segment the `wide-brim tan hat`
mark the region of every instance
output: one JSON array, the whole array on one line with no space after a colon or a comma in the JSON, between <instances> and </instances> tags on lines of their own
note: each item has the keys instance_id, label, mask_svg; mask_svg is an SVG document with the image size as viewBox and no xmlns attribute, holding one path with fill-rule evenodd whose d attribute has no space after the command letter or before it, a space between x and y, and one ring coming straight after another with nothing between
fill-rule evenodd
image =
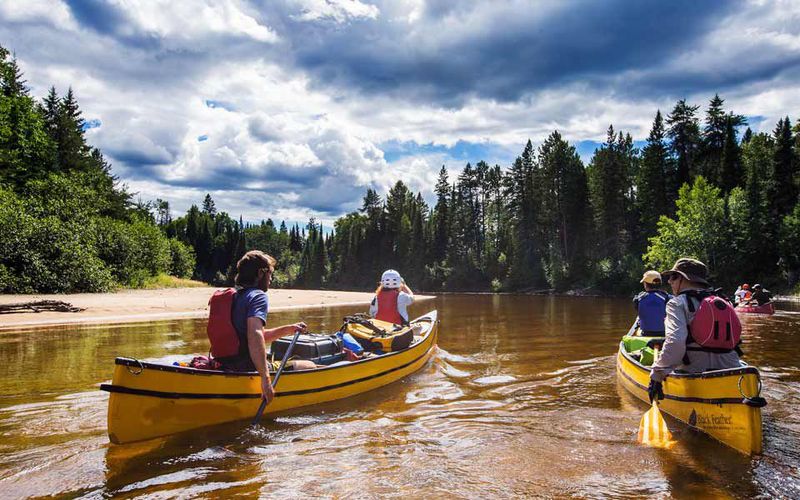
<instances>
[{"instance_id":1,"label":"wide-brim tan hat","mask_svg":"<svg viewBox=\"0 0 800 500\"><path fill-rule=\"evenodd\" d=\"M668 280L671 275L677 274L689 281L707 286L711 286L707 280L708 270L704 263L698 260L690 258L680 258L670 270L661 272L661 274L664 280Z\"/></svg>"}]
</instances>

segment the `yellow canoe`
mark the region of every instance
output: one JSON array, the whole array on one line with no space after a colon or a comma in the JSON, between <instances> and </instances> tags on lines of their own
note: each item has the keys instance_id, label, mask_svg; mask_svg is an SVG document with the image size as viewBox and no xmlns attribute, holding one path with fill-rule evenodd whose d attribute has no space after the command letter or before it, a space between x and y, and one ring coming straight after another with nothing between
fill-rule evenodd
<instances>
[{"instance_id":1,"label":"yellow canoe","mask_svg":"<svg viewBox=\"0 0 800 500\"><path fill-rule=\"evenodd\" d=\"M221 423L252 419L261 403L260 379L257 373L228 373L138 361L130 358L117 358L111 384L102 384L100 389L110 393L108 409L108 434L111 442L119 444L145 440ZM437 312L433 311L412 321L412 325L419 325L419 331L411 345L406 349L360 360L309 370L283 372L279 380L274 400L266 407L265 416L287 410L345 398L384 386L411 374L423 366L431 356L437 343L438 325Z\"/></svg>"},{"instance_id":2,"label":"yellow canoe","mask_svg":"<svg viewBox=\"0 0 800 500\"><path fill-rule=\"evenodd\" d=\"M762 452L762 427L761 408L767 403L760 397L761 383L759 370L742 362L739 368L709 371L697 374L681 373L671 373L663 383L665 398L658 403L661 411L713 437L723 443L745 454L757 454ZM650 377L649 365L652 361L652 350L646 345L652 338L628 334L620 342L617 360L617 373L619 381L627 390L640 399L649 403L648 388Z\"/></svg>"}]
</instances>

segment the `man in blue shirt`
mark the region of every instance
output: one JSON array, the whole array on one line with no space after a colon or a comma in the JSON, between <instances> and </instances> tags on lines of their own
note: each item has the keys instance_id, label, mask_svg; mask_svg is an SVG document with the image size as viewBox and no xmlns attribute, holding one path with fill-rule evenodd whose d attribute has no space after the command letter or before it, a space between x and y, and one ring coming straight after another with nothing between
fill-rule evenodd
<instances>
[{"instance_id":1,"label":"man in blue shirt","mask_svg":"<svg viewBox=\"0 0 800 500\"><path fill-rule=\"evenodd\" d=\"M269 329L265 328L268 310L268 298L267 294L276 263L275 259L269 255L257 250L247 252L238 262L235 282L239 290L235 299L232 314L233 324L239 337L240 350L235 363L225 366L225 368L239 371L257 371L261 377L262 396L268 403L274 398L274 391L271 384L266 354L266 343L291 334L298 330L306 332L306 324L302 322L285 325ZM316 366L313 362L305 360L294 360L286 364L286 369L310 369Z\"/></svg>"},{"instance_id":2,"label":"man in blue shirt","mask_svg":"<svg viewBox=\"0 0 800 500\"><path fill-rule=\"evenodd\" d=\"M661 274L657 271L651 270L645 272L641 281L644 287L644 291L639 294L633 299L634 305L638 313L639 319L639 325L642 336L665 336L664 320L666 316L666 307L667 301L671 299L671 295L659 289L662 283Z\"/></svg>"}]
</instances>

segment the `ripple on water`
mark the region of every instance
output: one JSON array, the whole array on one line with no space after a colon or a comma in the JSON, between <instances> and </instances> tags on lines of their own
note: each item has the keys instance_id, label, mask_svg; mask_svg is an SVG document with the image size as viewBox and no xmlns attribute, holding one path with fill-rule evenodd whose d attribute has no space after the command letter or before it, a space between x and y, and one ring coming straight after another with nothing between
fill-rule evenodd
<instances>
[{"instance_id":1,"label":"ripple on water","mask_svg":"<svg viewBox=\"0 0 800 500\"><path fill-rule=\"evenodd\" d=\"M509 375L493 375L491 376L486 376L477 378L471 382L478 385L496 385L510 383L516 381L516 377Z\"/></svg>"},{"instance_id":2,"label":"ripple on water","mask_svg":"<svg viewBox=\"0 0 800 500\"><path fill-rule=\"evenodd\" d=\"M109 446L105 434L106 393L87 390L85 382L63 391L44 384L35 397L14 397L19 404L0 409L0 489L4 497L53 496L174 498L179 497L476 497L503 498L548 495L554 497L800 497L800 410L800 371L791 341L798 330L797 317L784 315L748 323L748 359L763 367L764 391L769 403L764 412L765 455L751 460L669 418L667 422L679 443L669 452L638 446L634 437L646 405L616 385L614 354L618 338L629 326L630 304L624 301L499 296L460 298L471 319L459 322L459 312L442 299L440 314L449 319L433 362L399 382L353 398L299 410L264 422L254 430L244 422L208 428L166 439L123 446ZM164 343L179 351L179 341L201 352L195 332L205 326L199 323L178 333L174 326L91 331L81 349L46 350L78 336L58 334L58 344L45 334L35 350L0 350L0 366L25 365L4 380L5 387L26 386L16 380L37 367L63 362L58 373L65 373L84 352L95 353L78 369L94 369L98 380L110 377L113 357L121 350L167 362L189 360L192 354L164 356Z\"/></svg>"}]
</instances>

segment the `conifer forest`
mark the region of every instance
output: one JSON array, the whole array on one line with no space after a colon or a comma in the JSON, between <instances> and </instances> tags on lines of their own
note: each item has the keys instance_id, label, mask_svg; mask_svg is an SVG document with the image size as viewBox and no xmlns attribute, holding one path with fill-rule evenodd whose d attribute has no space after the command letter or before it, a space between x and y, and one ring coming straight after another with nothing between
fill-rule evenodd
<instances>
[{"instance_id":1,"label":"conifer forest","mask_svg":"<svg viewBox=\"0 0 800 500\"><path fill-rule=\"evenodd\" d=\"M122 286L136 287L161 274L197 279L215 285L232 284L237 259L249 249L260 249L278 258L274 287L373 289L383 269L397 268L415 291L567 292L624 294L636 289L644 269L667 270L679 256L693 256L708 264L715 286L757 281L778 290L792 291L800 277L800 127L787 115L768 133L753 133L745 117L727 108L723 98L714 94L704 107L680 99L671 109L655 110L649 135L640 149L630 134L609 124L605 140L585 165L574 147L555 130L541 144L521 143L519 156L510 165L466 164L454 176L442 165L429 202L398 180L386 193L367 188L359 209L338 218L332 227L324 227L313 218L303 225L266 218L257 224L217 209L211 193L183 214L173 214L168 200L140 201L114 176L101 151L86 142L84 120L71 88L61 95L54 87L41 101L31 95L14 57L0 47L0 291L8 293L103 291Z\"/></svg>"}]
</instances>

